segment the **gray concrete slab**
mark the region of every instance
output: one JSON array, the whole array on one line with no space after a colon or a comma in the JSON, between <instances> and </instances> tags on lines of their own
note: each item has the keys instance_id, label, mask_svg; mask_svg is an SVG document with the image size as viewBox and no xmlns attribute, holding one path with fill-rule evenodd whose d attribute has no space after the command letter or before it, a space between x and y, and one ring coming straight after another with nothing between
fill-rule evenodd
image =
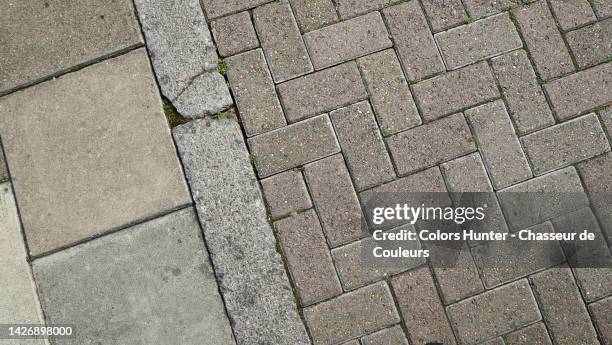
<instances>
[{"instance_id":1,"label":"gray concrete slab","mask_svg":"<svg viewBox=\"0 0 612 345\"><path fill-rule=\"evenodd\" d=\"M162 109L161 101L143 48L67 75L0 98L0 132L14 184L30 252L35 255L53 250L127 224L171 210L191 202Z\"/></svg>"}]
</instances>

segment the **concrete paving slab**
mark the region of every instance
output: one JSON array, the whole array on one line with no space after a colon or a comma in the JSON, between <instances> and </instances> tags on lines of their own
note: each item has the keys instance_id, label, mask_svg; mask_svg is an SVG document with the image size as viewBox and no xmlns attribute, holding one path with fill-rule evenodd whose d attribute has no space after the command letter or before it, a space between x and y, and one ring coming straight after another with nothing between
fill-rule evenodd
<instances>
[{"instance_id":1,"label":"concrete paving slab","mask_svg":"<svg viewBox=\"0 0 612 345\"><path fill-rule=\"evenodd\" d=\"M55 254L34 261L33 269L45 315L50 324L74 324L75 337L52 340L55 345L76 344L128 344L132 345L175 344L189 345L194 344L226 345L235 344L230 326L223 305L194 210L187 208L167 215L94 240Z\"/></svg>"},{"instance_id":2,"label":"concrete paving slab","mask_svg":"<svg viewBox=\"0 0 612 345\"><path fill-rule=\"evenodd\" d=\"M50 0L46 1L4 1L0 13L0 30L2 34L0 40L0 67L0 94L24 84L32 82L94 59L111 54L142 43L142 39L131 1L125 0L114 1L96 0L77 0L71 1Z\"/></svg>"},{"instance_id":3,"label":"concrete paving slab","mask_svg":"<svg viewBox=\"0 0 612 345\"><path fill-rule=\"evenodd\" d=\"M15 190L30 251L34 255L50 251L141 219L146 219L187 204L191 202L162 109L160 100L144 49L140 49L64 76L0 98L0 132L14 182Z\"/></svg>"},{"instance_id":4,"label":"concrete paving slab","mask_svg":"<svg viewBox=\"0 0 612 345\"><path fill-rule=\"evenodd\" d=\"M13 194L9 183L2 183L0 187L0 324L43 324L43 319L31 272L27 262L27 256ZM0 340L0 344L7 345L16 345L45 344L45 341L40 339L36 340L11 339Z\"/></svg>"}]
</instances>

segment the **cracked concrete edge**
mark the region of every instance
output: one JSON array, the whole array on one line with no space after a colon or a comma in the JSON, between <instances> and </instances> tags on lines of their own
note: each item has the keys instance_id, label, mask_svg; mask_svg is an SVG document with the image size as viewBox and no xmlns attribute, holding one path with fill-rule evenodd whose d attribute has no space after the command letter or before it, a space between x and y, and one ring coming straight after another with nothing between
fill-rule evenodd
<instances>
[{"instance_id":1,"label":"cracked concrete edge","mask_svg":"<svg viewBox=\"0 0 612 345\"><path fill-rule=\"evenodd\" d=\"M163 95L170 100L181 115L188 118L197 118L217 113L229 108L233 103L225 78L218 72L218 56L202 9L198 0L181 1L177 0L134 0L135 5L155 74Z\"/></svg>"},{"instance_id":2,"label":"cracked concrete edge","mask_svg":"<svg viewBox=\"0 0 612 345\"><path fill-rule=\"evenodd\" d=\"M231 118L216 119L208 118L190 122L173 128L173 134L196 205L203 232L216 273L220 288L238 345L255 344L284 345L288 344L299 345L312 344L298 310L291 285L280 254L276 250L276 243L273 230L268 222L266 209L239 123Z\"/></svg>"}]
</instances>

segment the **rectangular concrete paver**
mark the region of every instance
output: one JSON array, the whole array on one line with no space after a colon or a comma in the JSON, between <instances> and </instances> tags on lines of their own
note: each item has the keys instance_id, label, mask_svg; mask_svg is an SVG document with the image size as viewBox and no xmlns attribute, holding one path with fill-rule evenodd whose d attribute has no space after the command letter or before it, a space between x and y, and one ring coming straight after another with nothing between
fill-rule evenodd
<instances>
[{"instance_id":1,"label":"rectangular concrete paver","mask_svg":"<svg viewBox=\"0 0 612 345\"><path fill-rule=\"evenodd\" d=\"M270 213L273 218L278 218L294 212L302 211L313 207L301 171L290 170L280 174L275 175L265 179L261 180L261 184Z\"/></svg>"},{"instance_id":2,"label":"rectangular concrete paver","mask_svg":"<svg viewBox=\"0 0 612 345\"><path fill-rule=\"evenodd\" d=\"M34 283L27 261L27 256L14 197L9 183L1 183L0 188L0 287L0 311L0 324L40 324L44 323L39 302ZM13 345L19 345L23 343L19 340L2 340L2 344ZM31 340L26 344L45 344L45 340Z\"/></svg>"},{"instance_id":3,"label":"rectangular concrete paver","mask_svg":"<svg viewBox=\"0 0 612 345\"><path fill-rule=\"evenodd\" d=\"M332 0L289 0L291 4L298 24L302 32L309 32L334 23L338 21L338 15L336 11Z\"/></svg>"},{"instance_id":4,"label":"rectangular concrete paver","mask_svg":"<svg viewBox=\"0 0 612 345\"><path fill-rule=\"evenodd\" d=\"M248 11L244 11L236 14L221 18L211 22L212 33L215 39L219 54L224 57L234 55L258 47L259 43L250 15Z\"/></svg>"},{"instance_id":5,"label":"rectangular concrete paver","mask_svg":"<svg viewBox=\"0 0 612 345\"><path fill-rule=\"evenodd\" d=\"M312 66L306 48L290 6L288 2L275 2L256 8L253 12L253 18L255 26L261 42L262 47L267 59L273 79L277 83L308 73L312 71Z\"/></svg>"},{"instance_id":6,"label":"rectangular concrete paver","mask_svg":"<svg viewBox=\"0 0 612 345\"><path fill-rule=\"evenodd\" d=\"M472 135L465 119L462 113L458 113L426 124L400 133L389 138L387 142L399 175L406 175L412 172L424 169L435 165L475 151L476 147L472 141Z\"/></svg>"},{"instance_id":7,"label":"rectangular concrete paver","mask_svg":"<svg viewBox=\"0 0 612 345\"><path fill-rule=\"evenodd\" d=\"M552 343L546 327L542 321L522 329L515 331L511 333L505 337L506 345L552 345Z\"/></svg>"},{"instance_id":8,"label":"rectangular concrete paver","mask_svg":"<svg viewBox=\"0 0 612 345\"><path fill-rule=\"evenodd\" d=\"M78 331L74 337L55 339L54 344L82 344L99 342L104 343L141 345L177 343L186 344L199 344L204 337L211 344L226 345L235 343L219 292L214 272L208 259L197 218L193 209L189 208L159 218L34 261L33 268L47 322L51 324L73 324Z\"/></svg>"},{"instance_id":9,"label":"rectangular concrete paver","mask_svg":"<svg viewBox=\"0 0 612 345\"><path fill-rule=\"evenodd\" d=\"M433 32L437 32L445 30L457 25L465 23L468 19L468 17L461 0L446 0L442 1L438 0L425 0L421 1L430 23L432 27Z\"/></svg>"},{"instance_id":10,"label":"rectangular concrete paver","mask_svg":"<svg viewBox=\"0 0 612 345\"><path fill-rule=\"evenodd\" d=\"M347 168L341 153L309 164L304 167L304 173L325 234L331 248L363 237L366 229L362 225L363 218L358 198L356 194Z\"/></svg>"},{"instance_id":11,"label":"rectangular concrete paver","mask_svg":"<svg viewBox=\"0 0 612 345\"><path fill-rule=\"evenodd\" d=\"M574 69L571 58L560 33L553 18L546 1L538 1L512 11L519 25L523 37L526 43L539 75L543 80L547 80L573 72Z\"/></svg>"},{"instance_id":12,"label":"rectangular concrete paver","mask_svg":"<svg viewBox=\"0 0 612 345\"><path fill-rule=\"evenodd\" d=\"M479 18L500 12L506 9L522 4L522 0L464 0L467 9L472 18Z\"/></svg>"},{"instance_id":13,"label":"rectangular concrete paver","mask_svg":"<svg viewBox=\"0 0 612 345\"><path fill-rule=\"evenodd\" d=\"M568 33L566 38L570 48L576 58L579 67L584 68L594 65L609 59L612 57L612 18L586 26Z\"/></svg>"},{"instance_id":14,"label":"rectangular concrete paver","mask_svg":"<svg viewBox=\"0 0 612 345\"><path fill-rule=\"evenodd\" d=\"M470 109L465 112L467 118L473 131L483 157L484 162L491 177L492 183L496 190L500 189L532 177L532 173L503 102L499 100L494 102L488 103L475 108Z\"/></svg>"},{"instance_id":15,"label":"rectangular concrete paver","mask_svg":"<svg viewBox=\"0 0 612 345\"><path fill-rule=\"evenodd\" d=\"M336 0L335 2L339 13L342 19L345 19L353 17L373 11L379 10L390 5L401 1L399 0Z\"/></svg>"},{"instance_id":16,"label":"rectangular concrete paver","mask_svg":"<svg viewBox=\"0 0 612 345\"><path fill-rule=\"evenodd\" d=\"M562 30L567 31L579 26L587 24L597 19L588 1L589 0L577 0L573 1L561 0L551 0L550 3L553 12L557 19Z\"/></svg>"},{"instance_id":17,"label":"rectangular concrete paver","mask_svg":"<svg viewBox=\"0 0 612 345\"><path fill-rule=\"evenodd\" d=\"M320 159L340 151L331 123L327 115L320 116L288 126L257 136L247 139L250 147L258 174L262 178Z\"/></svg>"},{"instance_id":18,"label":"rectangular concrete paver","mask_svg":"<svg viewBox=\"0 0 612 345\"><path fill-rule=\"evenodd\" d=\"M308 308L304 308L304 316L309 328L315 345L324 344L335 344L364 335L399 322L400 319L388 286L385 282L379 282L343 295Z\"/></svg>"},{"instance_id":19,"label":"rectangular concrete paver","mask_svg":"<svg viewBox=\"0 0 612 345\"><path fill-rule=\"evenodd\" d=\"M247 52L225 59L225 63L228 69L228 78L241 118L247 136L251 136L267 132L285 125L286 123L280 103L275 90L273 82L262 51L258 49Z\"/></svg>"},{"instance_id":20,"label":"rectangular concrete paver","mask_svg":"<svg viewBox=\"0 0 612 345\"><path fill-rule=\"evenodd\" d=\"M400 326L394 326L389 328L373 333L362 338L363 345L409 345L404 332Z\"/></svg>"},{"instance_id":21,"label":"rectangular concrete paver","mask_svg":"<svg viewBox=\"0 0 612 345\"><path fill-rule=\"evenodd\" d=\"M537 81L536 75L524 50L518 50L495 58L491 60L491 64L508 105L510 115L516 127L517 133L521 135L540 129L547 127L555 123L552 113L541 88Z\"/></svg>"},{"instance_id":22,"label":"rectangular concrete paver","mask_svg":"<svg viewBox=\"0 0 612 345\"><path fill-rule=\"evenodd\" d=\"M0 132L12 176L30 252L37 255L176 208L191 202L169 131L145 50L140 49L10 95L0 99Z\"/></svg>"},{"instance_id":23,"label":"rectangular concrete paver","mask_svg":"<svg viewBox=\"0 0 612 345\"><path fill-rule=\"evenodd\" d=\"M612 202L612 169L609 168L612 166L612 152L582 163L578 164L577 168L583 181L585 187L590 196L592 207L602 226L602 230L607 238L608 243L612 243L612 207L609 206Z\"/></svg>"},{"instance_id":24,"label":"rectangular concrete paver","mask_svg":"<svg viewBox=\"0 0 612 345\"><path fill-rule=\"evenodd\" d=\"M511 331L516 328L540 320L541 316L527 279L515 282L487 292L447 307L447 312L459 339L462 344L475 344Z\"/></svg>"},{"instance_id":25,"label":"rectangular concrete paver","mask_svg":"<svg viewBox=\"0 0 612 345\"><path fill-rule=\"evenodd\" d=\"M273 0L203 0L202 3L205 10L207 14L209 19L213 19L237 12L247 10L272 1Z\"/></svg>"},{"instance_id":26,"label":"rectangular concrete paver","mask_svg":"<svg viewBox=\"0 0 612 345\"><path fill-rule=\"evenodd\" d=\"M342 291L320 224L316 214L312 209L311 210L285 218L274 223L282 248L289 272L298 291L301 301L301 306L306 306L340 295Z\"/></svg>"},{"instance_id":27,"label":"rectangular concrete paver","mask_svg":"<svg viewBox=\"0 0 612 345\"><path fill-rule=\"evenodd\" d=\"M331 25L315 31L312 31L304 35L304 40L308 48L315 69L321 69L381 50L385 48L391 47L392 43L389 38L385 25L379 12L372 12L372 13Z\"/></svg>"},{"instance_id":28,"label":"rectangular concrete paver","mask_svg":"<svg viewBox=\"0 0 612 345\"><path fill-rule=\"evenodd\" d=\"M466 298L480 293L484 291L484 287L480 278L479 273L468 247L464 243L460 248L457 244L453 244L456 248L434 248L430 254L430 260L440 291L442 299L445 305L453 303ZM459 231L457 226L457 232Z\"/></svg>"},{"instance_id":29,"label":"rectangular concrete paver","mask_svg":"<svg viewBox=\"0 0 612 345\"><path fill-rule=\"evenodd\" d=\"M586 345L593 344L599 344L596 333L586 308L576 285L570 269L568 268L553 268L531 277L531 282L533 286L535 295L539 302L543 318L549 330L554 343L559 345L582 344Z\"/></svg>"},{"instance_id":30,"label":"rectangular concrete paver","mask_svg":"<svg viewBox=\"0 0 612 345\"><path fill-rule=\"evenodd\" d=\"M384 9L383 13L401 62L407 77L410 81L419 80L438 73L443 72L445 68L426 20L418 1L411 1Z\"/></svg>"},{"instance_id":31,"label":"rectangular concrete paver","mask_svg":"<svg viewBox=\"0 0 612 345\"><path fill-rule=\"evenodd\" d=\"M425 121L430 121L451 113L459 111L495 98L500 96L496 85L495 80L489 67L485 62L477 63L418 83L413 86L415 98L422 112L423 117Z\"/></svg>"},{"instance_id":32,"label":"rectangular concrete paver","mask_svg":"<svg viewBox=\"0 0 612 345\"><path fill-rule=\"evenodd\" d=\"M603 19L612 16L612 3L608 0L593 0L592 5L593 8L599 19Z\"/></svg>"},{"instance_id":33,"label":"rectangular concrete paver","mask_svg":"<svg viewBox=\"0 0 612 345\"><path fill-rule=\"evenodd\" d=\"M612 344L612 316L610 312L612 308L612 296L592 304L588 306L594 322L601 335L601 338L603 342L603 345L608 345Z\"/></svg>"},{"instance_id":34,"label":"rectangular concrete paver","mask_svg":"<svg viewBox=\"0 0 612 345\"><path fill-rule=\"evenodd\" d=\"M278 90L282 100L288 122L294 122L342 107L367 98L367 93L359 72L355 63L351 62L313 73L309 75L286 82L278 86Z\"/></svg>"},{"instance_id":35,"label":"rectangular concrete paver","mask_svg":"<svg viewBox=\"0 0 612 345\"><path fill-rule=\"evenodd\" d=\"M454 69L473 63L477 61L501 54L505 52L522 47L522 42L508 14L502 13L465 25L448 30L435 35L436 42L440 48L443 58L449 68Z\"/></svg>"},{"instance_id":36,"label":"rectangular concrete paver","mask_svg":"<svg viewBox=\"0 0 612 345\"><path fill-rule=\"evenodd\" d=\"M612 83L612 63L607 63L561 78L549 83L544 86L550 100L553 109L559 119L566 119L595 108L601 105L605 105L612 102L612 89L610 86Z\"/></svg>"},{"instance_id":37,"label":"rectangular concrete paver","mask_svg":"<svg viewBox=\"0 0 612 345\"><path fill-rule=\"evenodd\" d=\"M392 180L395 176L391 161L385 147L369 103L365 101L329 113L335 129L350 172L357 190L362 190Z\"/></svg>"},{"instance_id":38,"label":"rectangular concrete paver","mask_svg":"<svg viewBox=\"0 0 612 345\"><path fill-rule=\"evenodd\" d=\"M525 136L521 139L525 152L531 163L533 170L536 175L540 175L546 172L567 166L574 163L585 160L605 152L610 151L610 145L602 128L597 116L593 113L562 123Z\"/></svg>"}]
</instances>

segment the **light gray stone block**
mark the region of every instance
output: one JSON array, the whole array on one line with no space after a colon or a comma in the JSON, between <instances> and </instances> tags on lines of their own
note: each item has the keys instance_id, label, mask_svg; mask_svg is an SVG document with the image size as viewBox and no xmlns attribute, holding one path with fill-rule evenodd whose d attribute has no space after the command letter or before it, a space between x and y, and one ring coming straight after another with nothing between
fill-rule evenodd
<instances>
[{"instance_id":1,"label":"light gray stone block","mask_svg":"<svg viewBox=\"0 0 612 345\"><path fill-rule=\"evenodd\" d=\"M177 98L172 101L178 112L185 117L190 118L197 118L217 113L227 109L233 102L226 82L223 76L216 72L206 72L194 78L191 83Z\"/></svg>"}]
</instances>

